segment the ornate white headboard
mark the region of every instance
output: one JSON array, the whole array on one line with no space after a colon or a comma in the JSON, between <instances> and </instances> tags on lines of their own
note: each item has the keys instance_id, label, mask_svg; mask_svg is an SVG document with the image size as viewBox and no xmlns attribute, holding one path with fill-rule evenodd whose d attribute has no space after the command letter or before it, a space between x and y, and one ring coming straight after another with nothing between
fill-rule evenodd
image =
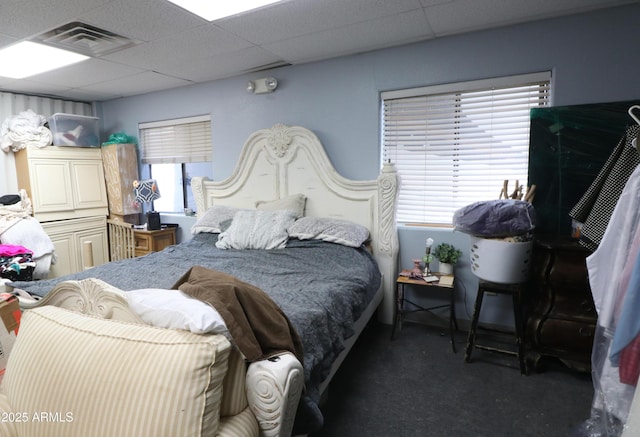
<instances>
[{"instance_id":1,"label":"ornate white headboard","mask_svg":"<svg viewBox=\"0 0 640 437\"><path fill-rule=\"evenodd\" d=\"M395 168L390 164L385 164L377 180L361 181L349 180L338 174L328 158L321 143L314 133L303 127L278 124L271 128L260 130L252 134L244 144L238 163L230 177L222 181L212 181L199 177L193 178L191 183L199 215L215 204L254 209L256 200L276 200L292 194L302 193L307 196L305 215L345 219L365 226L370 230L372 250L383 275L384 298L379 317L382 322L391 324L394 310L394 290L397 267L398 242L395 215L395 207L398 185Z\"/></svg>"}]
</instances>

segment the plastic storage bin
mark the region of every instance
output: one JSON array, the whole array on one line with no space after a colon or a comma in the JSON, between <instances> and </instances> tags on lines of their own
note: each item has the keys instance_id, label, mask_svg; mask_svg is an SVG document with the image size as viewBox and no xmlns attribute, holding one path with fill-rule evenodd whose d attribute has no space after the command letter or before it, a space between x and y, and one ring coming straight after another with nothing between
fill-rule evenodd
<instances>
[{"instance_id":1,"label":"plastic storage bin","mask_svg":"<svg viewBox=\"0 0 640 437\"><path fill-rule=\"evenodd\" d=\"M471 242L471 268L473 273L481 279L495 283L506 284L515 284L527 281L530 273L530 263L533 247L533 241L523 242L511 242L498 239L486 239L470 236Z\"/></svg>"},{"instance_id":2,"label":"plastic storage bin","mask_svg":"<svg viewBox=\"0 0 640 437\"><path fill-rule=\"evenodd\" d=\"M61 113L56 113L51 116L48 121L50 129L53 135L53 146L86 147L100 147L99 132L99 118L93 117Z\"/></svg>"}]
</instances>

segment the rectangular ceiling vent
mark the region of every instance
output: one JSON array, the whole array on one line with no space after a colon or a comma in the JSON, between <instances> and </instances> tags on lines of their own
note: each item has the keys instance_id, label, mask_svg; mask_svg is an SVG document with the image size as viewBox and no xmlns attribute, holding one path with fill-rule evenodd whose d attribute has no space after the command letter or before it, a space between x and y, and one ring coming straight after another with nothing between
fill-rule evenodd
<instances>
[{"instance_id":1,"label":"rectangular ceiling vent","mask_svg":"<svg viewBox=\"0 0 640 437\"><path fill-rule=\"evenodd\" d=\"M293 65L285 61L280 60L272 63L255 67L250 69L244 70L244 73L251 73L263 71L281 67L289 66Z\"/></svg>"},{"instance_id":2,"label":"rectangular ceiling vent","mask_svg":"<svg viewBox=\"0 0 640 437\"><path fill-rule=\"evenodd\" d=\"M94 57L100 57L135 45L140 42L108 31L97 28L81 22L76 21L64 25L39 35L35 37L35 41L51 46Z\"/></svg>"}]
</instances>

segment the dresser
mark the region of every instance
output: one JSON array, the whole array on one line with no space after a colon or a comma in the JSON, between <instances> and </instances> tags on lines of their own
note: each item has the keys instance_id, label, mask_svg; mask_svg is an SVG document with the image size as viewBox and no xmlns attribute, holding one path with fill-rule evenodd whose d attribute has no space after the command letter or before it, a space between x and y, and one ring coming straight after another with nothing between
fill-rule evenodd
<instances>
[{"instance_id":1,"label":"dresser","mask_svg":"<svg viewBox=\"0 0 640 437\"><path fill-rule=\"evenodd\" d=\"M15 156L18 184L20 189L25 189L32 202L33 215L41 224L54 243L56 259L56 263L52 265L49 277L55 277L83 270L86 266L103 264L108 261L108 243L106 221L108 210L106 187L100 148L48 146L44 148L28 147L17 152Z\"/></svg>"},{"instance_id":2,"label":"dresser","mask_svg":"<svg viewBox=\"0 0 640 437\"><path fill-rule=\"evenodd\" d=\"M530 310L526 325L527 357L529 368L541 370L545 359L550 358L559 360L570 368L588 373L591 368L591 354L597 321L597 315L590 290L586 265L586 258L591 252L583 248L576 240L566 239L541 240L536 242L534 249L530 295Z\"/></svg>"}]
</instances>

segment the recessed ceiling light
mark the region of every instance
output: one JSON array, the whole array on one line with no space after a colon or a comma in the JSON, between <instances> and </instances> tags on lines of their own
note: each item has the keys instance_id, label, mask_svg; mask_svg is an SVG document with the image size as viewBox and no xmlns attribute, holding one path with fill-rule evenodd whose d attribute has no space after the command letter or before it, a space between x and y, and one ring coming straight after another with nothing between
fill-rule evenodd
<instances>
[{"instance_id":1,"label":"recessed ceiling light","mask_svg":"<svg viewBox=\"0 0 640 437\"><path fill-rule=\"evenodd\" d=\"M283 0L235 0L215 1L211 0L207 1L199 0L168 0L171 2L209 21L211 21L262 7L268 5L282 1Z\"/></svg>"},{"instance_id":2,"label":"recessed ceiling light","mask_svg":"<svg viewBox=\"0 0 640 437\"><path fill-rule=\"evenodd\" d=\"M23 41L0 50L0 76L19 79L56 69L61 67L79 62L88 58L88 56L83 55L52 47L27 41Z\"/></svg>"}]
</instances>

